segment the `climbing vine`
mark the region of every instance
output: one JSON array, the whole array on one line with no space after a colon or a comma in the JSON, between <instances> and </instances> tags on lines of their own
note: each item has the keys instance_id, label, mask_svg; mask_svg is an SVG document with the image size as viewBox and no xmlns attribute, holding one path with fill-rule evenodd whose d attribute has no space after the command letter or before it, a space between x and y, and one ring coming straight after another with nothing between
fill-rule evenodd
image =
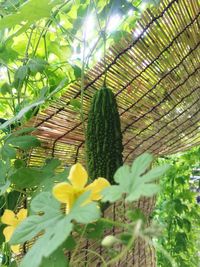
<instances>
[{"instance_id":1,"label":"climbing vine","mask_svg":"<svg viewBox=\"0 0 200 267\"><path fill-rule=\"evenodd\" d=\"M163 227L163 233L158 241L180 267L197 267L200 261L199 254L199 245L200 229L199 225L200 215L200 207L197 203L197 193L192 191L192 185L190 182L190 177L193 171L193 168L200 165L200 149L196 148L182 155L179 155L167 158L160 159L160 162L170 163L172 166L165 177L164 176L161 182L162 192L159 196L154 217ZM158 266L168 266L169 262L160 251L158 254Z\"/></svg>"},{"instance_id":2,"label":"climbing vine","mask_svg":"<svg viewBox=\"0 0 200 267\"><path fill-rule=\"evenodd\" d=\"M96 61L103 57L103 48L104 38L102 34L106 26L107 47L116 42L129 35L131 31L135 26L142 13L148 6L160 2L155 0L147 1L142 0L126 1L111 0L109 1L95 1L91 0L83 1L74 1L68 0L64 1L56 0L49 1L45 0L31 0L27 1L19 0L14 1L2 0L0 4L0 96L1 104L0 109L1 123L8 119L14 119L11 121L23 120L27 120L36 115L40 107L44 107L50 101L57 99L60 95L63 89L67 89L71 83L78 79L82 79L82 88L87 80L84 74ZM76 109L81 105L73 101L71 107Z\"/></svg>"}]
</instances>

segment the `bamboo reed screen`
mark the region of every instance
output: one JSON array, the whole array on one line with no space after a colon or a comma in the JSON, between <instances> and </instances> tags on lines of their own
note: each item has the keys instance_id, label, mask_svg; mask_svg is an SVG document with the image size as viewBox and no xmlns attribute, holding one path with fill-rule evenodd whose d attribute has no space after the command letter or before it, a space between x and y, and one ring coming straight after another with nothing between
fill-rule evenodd
<instances>
[{"instance_id":1,"label":"bamboo reed screen","mask_svg":"<svg viewBox=\"0 0 200 267\"><path fill-rule=\"evenodd\" d=\"M129 38L124 40L107 51L107 86L112 89L115 94L118 103L122 126L124 149L124 160L129 161L145 151L149 151L156 155L165 155L185 150L200 143L199 125L200 87L200 37L199 22L200 5L198 0L162 0L159 8L148 9ZM43 141L43 148L32 153L31 165L38 165L48 157L54 156L60 158L67 165L71 165L77 161L84 162L84 143L83 128L79 117L69 105L71 99L80 99L80 82L78 81L64 93L60 99L53 102L33 120L29 124L37 127L36 135ZM103 62L99 62L96 66L87 73L87 83L84 89L84 107L85 119L87 122L87 114L91 98L96 90L102 87L105 71Z\"/></svg>"},{"instance_id":2,"label":"bamboo reed screen","mask_svg":"<svg viewBox=\"0 0 200 267\"><path fill-rule=\"evenodd\" d=\"M148 9L137 25L137 30L132 32L126 39L107 50L107 86L112 89L115 94L118 103L122 126L124 149L124 160L129 162L146 150L156 155L166 155L185 150L200 143L199 119L200 115L200 26L200 4L198 0L163 0L157 8ZM37 117L30 121L29 125L37 127L35 133L42 141L42 148L33 151L30 164L36 166L42 164L47 157L57 157L62 160L64 166L68 166L78 161L84 163L84 142L83 127L79 117L71 108L69 104L71 99L80 99L80 81L77 81L64 93L60 99L52 102L48 108L40 113ZM84 116L87 123L87 115L91 97L102 86L105 72L103 61L99 63L87 73L87 83L84 88ZM144 245L135 248L138 250L131 254L131 261L126 261L117 266L129 266L144 267L155 266L155 259L152 253L148 254ZM151 205L150 210L154 207L152 201ZM145 211L145 202L143 202Z\"/></svg>"}]
</instances>

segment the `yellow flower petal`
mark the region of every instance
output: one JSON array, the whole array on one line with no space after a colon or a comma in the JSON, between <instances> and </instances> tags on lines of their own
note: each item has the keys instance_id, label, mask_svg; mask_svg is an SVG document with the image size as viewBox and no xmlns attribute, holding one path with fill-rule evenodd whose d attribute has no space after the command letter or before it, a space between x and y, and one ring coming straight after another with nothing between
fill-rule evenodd
<instances>
[{"instance_id":1,"label":"yellow flower petal","mask_svg":"<svg viewBox=\"0 0 200 267\"><path fill-rule=\"evenodd\" d=\"M66 213L69 213L75 201L75 198L73 194L69 194L67 199L66 206Z\"/></svg>"},{"instance_id":2,"label":"yellow flower petal","mask_svg":"<svg viewBox=\"0 0 200 267\"><path fill-rule=\"evenodd\" d=\"M89 185L85 188L85 191L89 191L90 190L91 192L90 199L94 201L95 200L100 200L102 198L101 193L103 190L105 188L109 186L110 186L110 184L106 179L102 178L97 178L99 179L94 180L94 182Z\"/></svg>"},{"instance_id":3,"label":"yellow flower petal","mask_svg":"<svg viewBox=\"0 0 200 267\"><path fill-rule=\"evenodd\" d=\"M10 242L8 241L10 240L13 233L15 229L16 228L12 226L8 226L4 228L3 233L5 237L6 242Z\"/></svg>"},{"instance_id":4,"label":"yellow flower petal","mask_svg":"<svg viewBox=\"0 0 200 267\"><path fill-rule=\"evenodd\" d=\"M1 217L1 221L4 225L5 224L13 226L16 226L18 223L18 221L14 212L10 210L6 209L4 212L3 216Z\"/></svg>"},{"instance_id":5,"label":"yellow flower petal","mask_svg":"<svg viewBox=\"0 0 200 267\"><path fill-rule=\"evenodd\" d=\"M86 184L88 179L88 175L87 172L83 166L79 163L73 165L70 170L69 176L68 178L73 186L78 189L83 189Z\"/></svg>"},{"instance_id":6,"label":"yellow flower petal","mask_svg":"<svg viewBox=\"0 0 200 267\"><path fill-rule=\"evenodd\" d=\"M70 200L70 205L73 200L74 196L74 190L72 186L68 183L67 182L63 182L58 184L53 187L53 194L56 199L62 203L67 203L69 206L69 198Z\"/></svg>"},{"instance_id":7,"label":"yellow flower petal","mask_svg":"<svg viewBox=\"0 0 200 267\"><path fill-rule=\"evenodd\" d=\"M15 254L19 254L20 252L20 245L13 245L12 244L11 249Z\"/></svg>"},{"instance_id":8,"label":"yellow flower petal","mask_svg":"<svg viewBox=\"0 0 200 267\"><path fill-rule=\"evenodd\" d=\"M18 223L19 223L24 220L27 216L27 209L20 209L20 210L17 214Z\"/></svg>"}]
</instances>

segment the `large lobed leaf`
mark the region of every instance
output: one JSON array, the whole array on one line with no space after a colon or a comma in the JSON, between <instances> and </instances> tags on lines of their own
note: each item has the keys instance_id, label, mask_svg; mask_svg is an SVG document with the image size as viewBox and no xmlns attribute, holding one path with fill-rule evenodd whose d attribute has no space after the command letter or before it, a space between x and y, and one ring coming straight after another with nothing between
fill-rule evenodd
<instances>
[{"instance_id":1,"label":"large lobed leaf","mask_svg":"<svg viewBox=\"0 0 200 267\"><path fill-rule=\"evenodd\" d=\"M11 28L22 23L24 23L26 26L31 24L40 19L47 17L49 17L53 7L58 4L62 2L58 0L48 1L50 0L29 0L19 8L18 12L10 15L5 16L5 17L0 20L0 30L6 29L7 28Z\"/></svg>"},{"instance_id":2,"label":"large lobed leaf","mask_svg":"<svg viewBox=\"0 0 200 267\"><path fill-rule=\"evenodd\" d=\"M68 173L68 169L66 169L60 173L57 174L56 171L57 167L60 165L60 161L56 159L49 159L43 167L40 167L36 168L20 166L19 168L16 168L15 172L9 177L10 181L18 188L20 189L32 187L37 186L39 191L40 190L47 191L51 191L53 186L55 182L62 182L67 179Z\"/></svg>"},{"instance_id":3,"label":"large lobed leaf","mask_svg":"<svg viewBox=\"0 0 200 267\"><path fill-rule=\"evenodd\" d=\"M158 184L154 183L153 182L165 173L168 169L170 165L165 165L154 168L147 172L149 167L152 162L153 158L149 153L145 153L138 157L133 163L131 167L125 165L119 168L114 175L114 179L117 184L106 188L103 192L103 202L109 201L110 202L114 202L120 199L124 193L126 196L126 201L131 202L137 200L142 196L146 197L150 197L158 192L160 188Z\"/></svg>"},{"instance_id":4,"label":"large lobed leaf","mask_svg":"<svg viewBox=\"0 0 200 267\"><path fill-rule=\"evenodd\" d=\"M97 220L100 216L100 210L96 203L90 203L83 206L82 203L87 199L90 192L87 192L81 196L74 205L72 209L69 214L65 214L61 211L59 202L53 198L51 194L47 192L43 192L36 196L31 203L31 212L34 214L30 216L18 226L11 239L10 244L16 244L23 243L33 238L39 234L42 234L31 248L23 259L21 263L20 267L39 267L42 261L46 261L45 259L49 257L58 247L62 245L64 241L68 238L73 228L72 219L80 223L90 223Z\"/></svg>"}]
</instances>

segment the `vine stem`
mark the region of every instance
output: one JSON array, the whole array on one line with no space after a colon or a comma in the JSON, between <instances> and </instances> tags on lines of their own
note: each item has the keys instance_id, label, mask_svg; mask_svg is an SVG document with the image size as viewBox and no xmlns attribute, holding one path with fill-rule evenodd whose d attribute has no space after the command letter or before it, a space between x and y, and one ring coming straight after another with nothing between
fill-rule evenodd
<instances>
[{"instance_id":1,"label":"vine stem","mask_svg":"<svg viewBox=\"0 0 200 267\"><path fill-rule=\"evenodd\" d=\"M106 267L110 265L108 264L112 264L116 262L122 257L123 257L125 253L129 250L133 243L135 239L136 234L139 230L141 227L141 225L142 221L137 221L139 222L135 225L133 233L133 236L129 243L122 251L118 256L106 263L106 262L103 257L99 254L89 249L84 249L84 250L89 252L97 256L101 259L103 265L101 266ZM118 227L128 228L131 226L120 222L111 220L106 218L100 218L99 221L113 225L117 226ZM78 250L79 246L77 246L71 258L70 263L72 263L72 258L73 260ZM84 228L79 240L78 243L80 243L81 239L82 239L84 234L86 230L87 224Z\"/></svg>"},{"instance_id":2,"label":"vine stem","mask_svg":"<svg viewBox=\"0 0 200 267\"><path fill-rule=\"evenodd\" d=\"M73 260L78 251L79 247L79 243L80 244L83 237L85 233L87 227L87 223L84 227L79 239L77 243L78 244L75 249L73 253L72 254L69 264L70 267L70 265L73 266L71 265L73 262Z\"/></svg>"},{"instance_id":3,"label":"vine stem","mask_svg":"<svg viewBox=\"0 0 200 267\"><path fill-rule=\"evenodd\" d=\"M117 263L131 248L135 240L135 239L139 234L139 232L141 228L142 224L142 220L138 220L138 221L135 226L132 233L132 236L126 247L115 257L109 261L107 262L107 266L111 265L112 264Z\"/></svg>"},{"instance_id":4,"label":"vine stem","mask_svg":"<svg viewBox=\"0 0 200 267\"><path fill-rule=\"evenodd\" d=\"M54 17L53 16L52 21L56 23L57 27L58 25L62 33L66 33L67 34L73 38L81 43L83 42L81 39L74 34L72 34L69 30L65 29L66 28L62 26L64 25L60 25L56 17ZM68 40L68 44L71 44L69 42Z\"/></svg>"},{"instance_id":5,"label":"vine stem","mask_svg":"<svg viewBox=\"0 0 200 267\"><path fill-rule=\"evenodd\" d=\"M130 225L129 226L126 224L116 221L111 220L106 218L100 218L99 221L101 221L101 222L110 224L114 226L126 228L128 228Z\"/></svg>"},{"instance_id":6,"label":"vine stem","mask_svg":"<svg viewBox=\"0 0 200 267\"><path fill-rule=\"evenodd\" d=\"M81 110L80 114L83 127L83 131L86 138L86 129L84 117L84 112L83 108L84 100L84 89L85 73L85 55L86 43L85 32L83 35L83 55L82 60L81 77Z\"/></svg>"},{"instance_id":7,"label":"vine stem","mask_svg":"<svg viewBox=\"0 0 200 267\"><path fill-rule=\"evenodd\" d=\"M103 265L101 266L103 267L107 267L108 266L106 262L102 256L98 253L92 250L88 249L84 249L81 251L85 251L90 253L93 254L101 259ZM77 262L78 264L78 261Z\"/></svg>"},{"instance_id":8,"label":"vine stem","mask_svg":"<svg viewBox=\"0 0 200 267\"><path fill-rule=\"evenodd\" d=\"M103 39L103 43L104 55L104 64L105 74L103 84L103 86L106 86L107 71L106 66L107 65L106 62L106 45L107 37L106 39L107 35L106 37L107 34L106 34L108 22L110 17L110 13L108 14L107 15L105 23L105 26L104 31L101 26L100 21L98 14L96 5L95 0L92 0L94 5L96 15L98 24L102 39ZM108 1L106 1L106 9L108 6Z\"/></svg>"},{"instance_id":9,"label":"vine stem","mask_svg":"<svg viewBox=\"0 0 200 267\"><path fill-rule=\"evenodd\" d=\"M15 104L14 97L12 90L11 91L11 97L13 109L12 107L13 111L14 115L16 110ZM6 65L8 80L10 85L12 83L11 80L10 72L8 67Z\"/></svg>"},{"instance_id":10,"label":"vine stem","mask_svg":"<svg viewBox=\"0 0 200 267\"><path fill-rule=\"evenodd\" d=\"M104 50L104 64L105 74L103 84L104 87L106 87L106 80L107 76L106 63L106 27L105 25L105 29L103 33L102 32L103 36Z\"/></svg>"},{"instance_id":11,"label":"vine stem","mask_svg":"<svg viewBox=\"0 0 200 267\"><path fill-rule=\"evenodd\" d=\"M44 43L45 57L46 61L48 61L48 54L46 41L46 37L44 34L43 39Z\"/></svg>"},{"instance_id":12,"label":"vine stem","mask_svg":"<svg viewBox=\"0 0 200 267\"><path fill-rule=\"evenodd\" d=\"M31 41L35 27L34 25L31 29L30 35L29 36L27 45L25 53L25 57L24 64L22 65L26 65L29 59L29 48L31 44ZM28 74L25 81L24 92L24 94L26 94L28 83L29 77L30 75Z\"/></svg>"},{"instance_id":13,"label":"vine stem","mask_svg":"<svg viewBox=\"0 0 200 267\"><path fill-rule=\"evenodd\" d=\"M110 13L109 15L107 10L107 14L105 23L105 27L103 35L104 52L104 65L105 73L103 85L104 86L106 87L107 71L106 64L107 66L106 61L106 45L107 37L106 39L107 35L107 28L110 15ZM108 1L106 4L106 9L108 6Z\"/></svg>"},{"instance_id":14,"label":"vine stem","mask_svg":"<svg viewBox=\"0 0 200 267\"><path fill-rule=\"evenodd\" d=\"M85 74L85 65L86 61L85 57L86 43L86 33L83 29L83 53L82 60L81 77L81 108L80 115L83 127L83 131L86 142L87 142L86 135L86 128L84 114L84 110L83 106L84 102L84 90ZM85 156L86 160L86 167L87 165L87 156L86 149L84 149ZM88 15L90 5L87 10L87 17Z\"/></svg>"},{"instance_id":15,"label":"vine stem","mask_svg":"<svg viewBox=\"0 0 200 267\"><path fill-rule=\"evenodd\" d=\"M0 97L0 99L7 100L13 100L11 99L15 100L13 99L18 99L18 97L13 97L15 96L11 97ZM27 97L23 96L25 97L20 97L24 99L27 98L29 97Z\"/></svg>"},{"instance_id":16,"label":"vine stem","mask_svg":"<svg viewBox=\"0 0 200 267\"><path fill-rule=\"evenodd\" d=\"M31 29L30 36L29 34L28 42L26 47L25 56L25 62L24 62L25 64L28 60L29 54L29 48L31 44L31 41L32 37L35 27L34 25Z\"/></svg>"},{"instance_id":17,"label":"vine stem","mask_svg":"<svg viewBox=\"0 0 200 267\"><path fill-rule=\"evenodd\" d=\"M48 29L52 23L53 21L53 19L59 12L64 6L70 2L70 0L68 0L65 2L56 10L55 11L52 16L53 17L49 19L46 23L42 31L41 32L36 45L33 53L33 56L35 56L37 50L40 42L43 36L45 36L48 30Z\"/></svg>"}]
</instances>

